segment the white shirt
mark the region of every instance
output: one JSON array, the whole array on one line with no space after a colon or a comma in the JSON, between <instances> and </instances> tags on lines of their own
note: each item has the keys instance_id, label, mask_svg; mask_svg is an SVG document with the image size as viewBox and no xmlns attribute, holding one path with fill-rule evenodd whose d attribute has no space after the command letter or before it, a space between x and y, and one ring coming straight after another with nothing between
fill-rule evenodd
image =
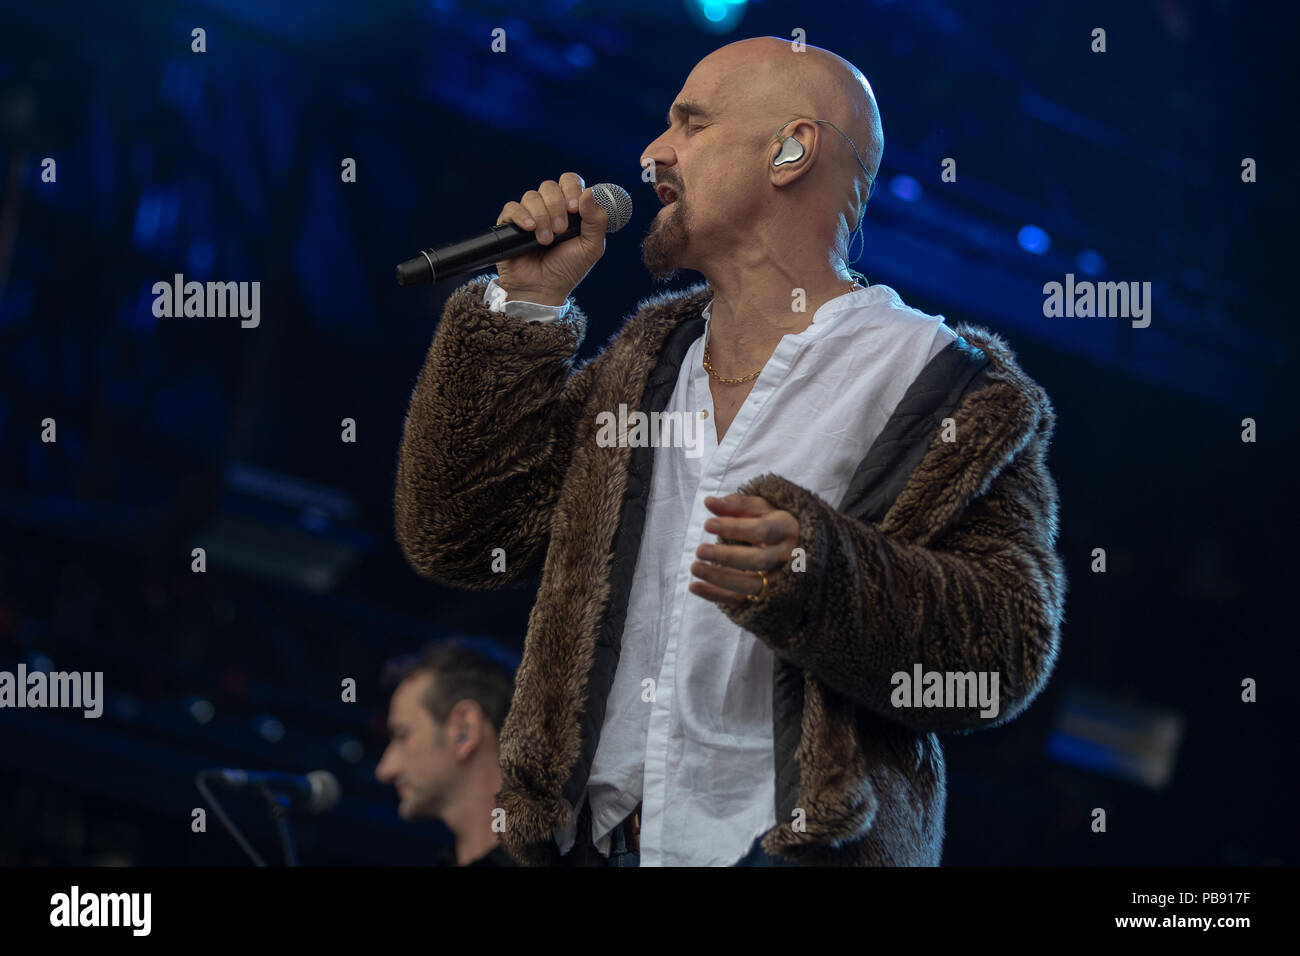
<instances>
[{"instance_id":1,"label":"white shirt","mask_svg":"<svg viewBox=\"0 0 1300 956\"><path fill-rule=\"evenodd\" d=\"M734 493L744 481L771 471L839 506L855 471L905 393L929 360L957 337L942 320L906 306L891 287L876 285L843 294L820 306L806 331L784 335L719 444L708 374L701 365L712 302L704 309L705 331L687 351L667 411L695 417L697 447L657 446L646 520L633 579L620 656L584 797L591 802L594 845L608 857L612 830L641 802L640 865L731 865L747 852L755 839L776 824L772 713L773 654L765 644L733 623L715 604L688 591L697 545L717 539L702 526L711 515L703 498ZM569 308L509 301L493 279L484 296L491 308L532 321L554 320ZM554 833L562 854L574 845L581 800L568 824Z\"/></svg>"}]
</instances>

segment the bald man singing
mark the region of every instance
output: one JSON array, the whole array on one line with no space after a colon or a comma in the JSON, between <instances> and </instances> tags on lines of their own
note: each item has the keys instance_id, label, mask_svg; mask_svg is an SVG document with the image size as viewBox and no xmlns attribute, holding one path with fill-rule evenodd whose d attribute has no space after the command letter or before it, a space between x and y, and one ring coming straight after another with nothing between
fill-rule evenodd
<instances>
[{"instance_id":1,"label":"bald man singing","mask_svg":"<svg viewBox=\"0 0 1300 956\"><path fill-rule=\"evenodd\" d=\"M849 247L879 172L884 139L875 97L863 73L833 53L770 37L725 45L699 62L668 109L667 127L639 157L662 204L643 243L643 262L656 279L695 269L705 282L643 299L596 358L576 363L588 320L571 293L603 254L607 219L578 174L568 172L505 204L498 219L535 232L541 248L457 289L448 299L408 407L394 495L397 536L413 568L440 584L482 590L541 576L510 709L500 737L502 846L522 865L938 865L944 832L945 768L939 735L997 726L1017 716L1043 688L1056 659L1066 582L1056 546L1057 489L1045 463L1055 417L1048 399L997 333L923 313L849 268ZM554 243L576 211L582 235Z\"/></svg>"}]
</instances>

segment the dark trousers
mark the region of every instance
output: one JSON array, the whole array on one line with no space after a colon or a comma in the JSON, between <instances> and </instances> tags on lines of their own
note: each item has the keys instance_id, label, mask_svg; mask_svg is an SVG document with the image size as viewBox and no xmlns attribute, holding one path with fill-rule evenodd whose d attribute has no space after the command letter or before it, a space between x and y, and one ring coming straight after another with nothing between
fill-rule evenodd
<instances>
[{"instance_id":1,"label":"dark trousers","mask_svg":"<svg viewBox=\"0 0 1300 956\"><path fill-rule=\"evenodd\" d=\"M626 823L616 828L611 837L610 855L607 866L640 866L640 852L629 849L625 829ZM754 842L746 853L731 866L765 866L780 867L797 865L766 853L762 848L760 835Z\"/></svg>"}]
</instances>

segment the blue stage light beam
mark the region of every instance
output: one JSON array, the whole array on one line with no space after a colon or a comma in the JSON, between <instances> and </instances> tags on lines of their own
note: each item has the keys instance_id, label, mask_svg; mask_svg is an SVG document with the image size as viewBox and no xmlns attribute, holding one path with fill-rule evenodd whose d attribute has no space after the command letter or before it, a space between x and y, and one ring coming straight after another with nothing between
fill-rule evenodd
<instances>
[{"instance_id":1,"label":"blue stage light beam","mask_svg":"<svg viewBox=\"0 0 1300 956\"><path fill-rule=\"evenodd\" d=\"M1047 233L1039 227L1032 225L1025 225L1020 230L1017 237L1020 247L1026 251L1038 255L1043 255L1050 249L1051 241Z\"/></svg>"},{"instance_id":2,"label":"blue stage light beam","mask_svg":"<svg viewBox=\"0 0 1300 956\"><path fill-rule=\"evenodd\" d=\"M699 27L707 32L718 34L729 33L737 27L743 18L747 7L748 0L685 0L686 11L693 22Z\"/></svg>"},{"instance_id":3,"label":"blue stage light beam","mask_svg":"<svg viewBox=\"0 0 1300 956\"><path fill-rule=\"evenodd\" d=\"M891 193L898 198L907 202L916 202L921 199L923 192L921 184L913 177L903 174L892 176L889 186Z\"/></svg>"}]
</instances>

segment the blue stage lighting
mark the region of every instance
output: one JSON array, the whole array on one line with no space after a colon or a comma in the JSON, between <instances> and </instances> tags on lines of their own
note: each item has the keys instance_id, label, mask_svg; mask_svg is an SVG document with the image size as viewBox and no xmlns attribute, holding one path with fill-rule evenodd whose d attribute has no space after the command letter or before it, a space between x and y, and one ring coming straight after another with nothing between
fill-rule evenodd
<instances>
[{"instance_id":1,"label":"blue stage lighting","mask_svg":"<svg viewBox=\"0 0 1300 956\"><path fill-rule=\"evenodd\" d=\"M187 710L196 722L203 724L209 723L215 717L215 707L211 702L197 695L189 695L183 701Z\"/></svg>"},{"instance_id":2,"label":"blue stage lighting","mask_svg":"<svg viewBox=\"0 0 1300 956\"><path fill-rule=\"evenodd\" d=\"M1018 237L1019 246L1026 251L1038 255L1042 255L1050 249L1051 241L1047 233L1039 227L1032 225L1026 225L1019 230Z\"/></svg>"},{"instance_id":3,"label":"blue stage lighting","mask_svg":"<svg viewBox=\"0 0 1300 956\"><path fill-rule=\"evenodd\" d=\"M922 188L919 182L912 177L900 173L890 179L890 191L898 198L904 201L911 202L919 201L922 195Z\"/></svg>"},{"instance_id":4,"label":"blue stage lighting","mask_svg":"<svg viewBox=\"0 0 1300 956\"><path fill-rule=\"evenodd\" d=\"M719 34L727 33L738 26L744 15L748 0L685 0L686 11L695 24L708 32Z\"/></svg>"},{"instance_id":5,"label":"blue stage lighting","mask_svg":"<svg viewBox=\"0 0 1300 956\"><path fill-rule=\"evenodd\" d=\"M196 275L207 276L213 264L215 257L215 251L212 243L206 240L199 239L191 243L187 257L187 272Z\"/></svg>"},{"instance_id":6,"label":"blue stage lighting","mask_svg":"<svg viewBox=\"0 0 1300 956\"><path fill-rule=\"evenodd\" d=\"M364 758L364 746L355 738L348 735L334 738L334 747L340 758L349 763L358 763Z\"/></svg>"},{"instance_id":7,"label":"blue stage lighting","mask_svg":"<svg viewBox=\"0 0 1300 956\"><path fill-rule=\"evenodd\" d=\"M285 726L277 719L268 715L262 715L254 719L259 735L269 742L277 743L285 737Z\"/></svg>"},{"instance_id":8,"label":"blue stage lighting","mask_svg":"<svg viewBox=\"0 0 1300 956\"><path fill-rule=\"evenodd\" d=\"M589 47L580 43L571 43L565 49L564 54L567 61L574 66L580 69L588 69L595 63L595 56Z\"/></svg>"},{"instance_id":9,"label":"blue stage lighting","mask_svg":"<svg viewBox=\"0 0 1300 956\"><path fill-rule=\"evenodd\" d=\"M1107 266L1105 260L1098 252L1088 249L1084 249L1079 251L1076 257L1076 267L1081 273L1094 276L1102 274Z\"/></svg>"}]
</instances>

